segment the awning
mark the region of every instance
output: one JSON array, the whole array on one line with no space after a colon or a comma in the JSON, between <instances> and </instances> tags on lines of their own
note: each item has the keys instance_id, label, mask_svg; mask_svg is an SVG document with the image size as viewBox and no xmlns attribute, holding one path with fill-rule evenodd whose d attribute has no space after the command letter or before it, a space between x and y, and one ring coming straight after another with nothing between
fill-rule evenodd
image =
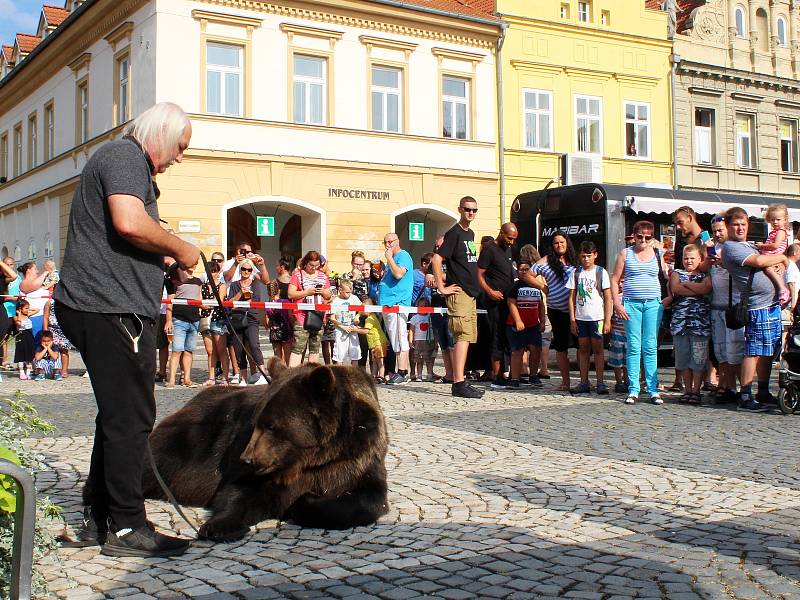
<instances>
[{"instance_id":1,"label":"awning","mask_svg":"<svg viewBox=\"0 0 800 600\"><path fill-rule=\"evenodd\" d=\"M699 214L715 215L721 213L734 206L738 206L745 210L750 217L762 218L769 203L757 204L747 204L743 203L731 204L720 202L676 199L642 196L637 195L627 197L632 199L630 209L637 212L650 213L672 214L679 206L689 206ZM789 208L789 221L800 222L800 208Z\"/></svg>"}]
</instances>

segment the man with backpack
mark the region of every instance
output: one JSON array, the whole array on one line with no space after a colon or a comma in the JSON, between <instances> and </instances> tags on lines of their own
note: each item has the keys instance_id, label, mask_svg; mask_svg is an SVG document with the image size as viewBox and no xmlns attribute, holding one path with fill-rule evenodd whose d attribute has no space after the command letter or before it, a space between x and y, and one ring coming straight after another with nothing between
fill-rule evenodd
<instances>
[{"instance_id":1,"label":"man with backpack","mask_svg":"<svg viewBox=\"0 0 800 600\"><path fill-rule=\"evenodd\" d=\"M569 290L569 313L572 333L577 336L579 341L578 358L580 373L580 383L569 391L573 394L586 394L591 392L589 381L589 354L594 353L596 377L595 392L600 395L606 395L610 392L604 381L605 360L604 353L604 335L610 334L613 305L610 276L607 271L595 263L598 253L595 243L591 241L583 241L579 249L579 265L566 282L566 286Z\"/></svg>"}]
</instances>

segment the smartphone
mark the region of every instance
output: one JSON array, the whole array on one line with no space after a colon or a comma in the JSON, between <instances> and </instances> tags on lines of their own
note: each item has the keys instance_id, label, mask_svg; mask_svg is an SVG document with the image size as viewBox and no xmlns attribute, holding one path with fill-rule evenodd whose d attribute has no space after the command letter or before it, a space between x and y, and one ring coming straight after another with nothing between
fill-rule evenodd
<instances>
[{"instance_id":1,"label":"smartphone","mask_svg":"<svg viewBox=\"0 0 800 600\"><path fill-rule=\"evenodd\" d=\"M710 257L715 257L716 255L716 249L714 245L709 245L711 246L707 246L706 251L707 249L707 255Z\"/></svg>"},{"instance_id":2,"label":"smartphone","mask_svg":"<svg viewBox=\"0 0 800 600\"><path fill-rule=\"evenodd\" d=\"M247 251L244 249L239 249L238 253L242 256L246 256L247 255Z\"/></svg>"},{"instance_id":3,"label":"smartphone","mask_svg":"<svg viewBox=\"0 0 800 600\"><path fill-rule=\"evenodd\" d=\"M711 240L711 236L708 231L702 231L700 235L700 239L701 239L703 243L707 243Z\"/></svg>"}]
</instances>

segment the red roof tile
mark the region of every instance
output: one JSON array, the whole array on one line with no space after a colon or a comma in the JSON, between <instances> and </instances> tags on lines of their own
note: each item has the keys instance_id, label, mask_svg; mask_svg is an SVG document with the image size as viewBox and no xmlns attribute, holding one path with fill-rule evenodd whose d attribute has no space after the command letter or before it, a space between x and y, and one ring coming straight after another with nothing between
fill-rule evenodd
<instances>
[{"instance_id":1,"label":"red roof tile","mask_svg":"<svg viewBox=\"0 0 800 600\"><path fill-rule=\"evenodd\" d=\"M646 0L645 5L647 9L656 10L662 10L662 0Z\"/></svg>"},{"instance_id":2,"label":"red roof tile","mask_svg":"<svg viewBox=\"0 0 800 600\"><path fill-rule=\"evenodd\" d=\"M69 11L62 7L59 7L44 5L43 8L48 25L54 27L59 25L70 15Z\"/></svg>"},{"instance_id":3,"label":"red roof tile","mask_svg":"<svg viewBox=\"0 0 800 600\"><path fill-rule=\"evenodd\" d=\"M678 9L676 23L676 29L678 33L682 33L686 29L689 24L689 20L693 11L698 8L707 4L706 0L678 0Z\"/></svg>"},{"instance_id":4,"label":"red roof tile","mask_svg":"<svg viewBox=\"0 0 800 600\"><path fill-rule=\"evenodd\" d=\"M38 36L26 34L18 33L16 35L16 41L19 46L20 50L24 55L32 51L38 44L42 40Z\"/></svg>"},{"instance_id":5,"label":"red roof tile","mask_svg":"<svg viewBox=\"0 0 800 600\"><path fill-rule=\"evenodd\" d=\"M13 46L9 45L2 45L2 52L5 59L7 63L11 63L13 59Z\"/></svg>"},{"instance_id":6,"label":"red roof tile","mask_svg":"<svg viewBox=\"0 0 800 600\"><path fill-rule=\"evenodd\" d=\"M399 0L401 4L406 4L410 8L421 7L468 16L472 16L487 19L498 19L494 14L495 8L495 0Z\"/></svg>"}]
</instances>

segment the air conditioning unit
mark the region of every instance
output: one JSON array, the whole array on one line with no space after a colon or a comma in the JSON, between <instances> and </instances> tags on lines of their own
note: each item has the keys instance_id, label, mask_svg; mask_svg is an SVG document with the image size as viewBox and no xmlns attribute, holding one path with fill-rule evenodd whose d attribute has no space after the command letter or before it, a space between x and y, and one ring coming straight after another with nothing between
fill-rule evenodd
<instances>
[{"instance_id":1,"label":"air conditioning unit","mask_svg":"<svg viewBox=\"0 0 800 600\"><path fill-rule=\"evenodd\" d=\"M583 154L564 154L562 163L563 185L570 185L586 183L603 183L602 157Z\"/></svg>"}]
</instances>

